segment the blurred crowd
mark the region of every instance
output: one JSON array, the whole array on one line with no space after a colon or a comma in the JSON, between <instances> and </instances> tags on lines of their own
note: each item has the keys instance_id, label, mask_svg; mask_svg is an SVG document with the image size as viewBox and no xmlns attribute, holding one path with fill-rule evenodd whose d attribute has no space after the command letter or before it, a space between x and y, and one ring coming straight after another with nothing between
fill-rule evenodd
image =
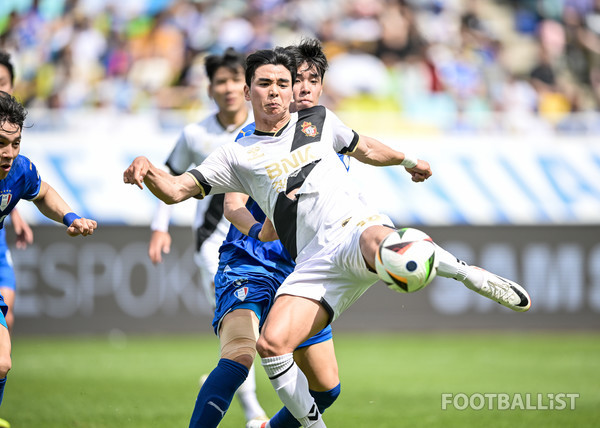
<instances>
[{"instance_id":1,"label":"blurred crowd","mask_svg":"<svg viewBox=\"0 0 600 428\"><path fill-rule=\"evenodd\" d=\"M0 5L0 48L11 53L17 70L16 94L28 106L63 110L100 107L130 112L152 109L210 109L202 60L209 53L220 53L230 45L246 54L258 49L292 44L307 36L321 39L331 64L325 79L325 104L339 111L384 112L399 122L452 133L555 131L574 135L600 133L600 0L206 0L1 0Z\"/></svg>"}]
</instances>

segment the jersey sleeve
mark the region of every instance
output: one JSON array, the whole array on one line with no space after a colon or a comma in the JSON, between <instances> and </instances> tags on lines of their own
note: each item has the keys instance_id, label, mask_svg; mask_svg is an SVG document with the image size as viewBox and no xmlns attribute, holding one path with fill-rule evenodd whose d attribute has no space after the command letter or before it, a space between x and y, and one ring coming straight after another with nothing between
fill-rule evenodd
<instances>
[{"instance_id":1,"label":"jersey sleeve","mask_svg":"<svg viewBox=\"0 0 600 428\"><path fill-rule=\"evenodd\" d=\"M185 130L180 135L173 149L165 162L166 165L174 175L182 175L193 163L193 153L187 140Z\"/></svg>"},{"instance_id":2,"label":"jersey sleeve","mask_svg":"<svg viewBox=\"0 0 600 428\"><path fill-rule=\"evenodd\" d=\"M23 194L21 198L30 201L36 198L40 190L41 182L41 178L38 171L36 166L28 159L25 161L29 164L24 168L25 184L23 191Z\"/></svg>"},{"instance_id":3,"label":"jersey sleeve","mask_svg":"<svg viewBox=\"0 0 600 428\"><path fill-rule=\"evenodd\" d=\"M238 192L245 193L247 192L236 172L235 152L232 149L233 142L224 146L219 147L208 156L202 164L186 172L193 177L201 192L196 197L198 200L209 194L218 194L232 192Z\"/></svg>"},{"instance_id":4,"label":"jersey sleeve","mask_svg":"<svg viewBox=\"0 0 600 428\"><path fill-rule=\"evenodd\" d=\"M359 140L359 135L353 130L347 126L331 111L327 109L327 113L332 127L333 141L333 146L336 152L342 154L350 153L355 150Z\"/></svg>"}]
</instances>

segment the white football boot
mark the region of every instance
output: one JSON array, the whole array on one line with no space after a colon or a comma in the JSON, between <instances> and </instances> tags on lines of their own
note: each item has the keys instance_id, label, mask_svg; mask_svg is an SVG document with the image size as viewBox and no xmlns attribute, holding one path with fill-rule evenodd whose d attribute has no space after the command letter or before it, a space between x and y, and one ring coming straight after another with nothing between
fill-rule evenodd
<instances>
[{"instance_id":1,"label":"white football boot","mask_svg":"<svg viewBox=\"0 0 600 428\"><path fill-rule=\"evenodd\" d=\"M249 421L248 421L246 425L246 428L266 428L267 426L268 420L253 419Z\"/></svg>"},{"instance_id":2,"label":"white football boot","mask_svg":"<svg viewBox=\"0 0 600 428\"><path fill-rule=\"evenodd\" d=\"M514 282L482 269L481 268L484 278L480 288L475 287L472 289L479 294L497 302L502 305L507 307L515 311L523 312L529 310L531 306L531 300L529 295L523 287Z\"/></svg>"}]
</instances>

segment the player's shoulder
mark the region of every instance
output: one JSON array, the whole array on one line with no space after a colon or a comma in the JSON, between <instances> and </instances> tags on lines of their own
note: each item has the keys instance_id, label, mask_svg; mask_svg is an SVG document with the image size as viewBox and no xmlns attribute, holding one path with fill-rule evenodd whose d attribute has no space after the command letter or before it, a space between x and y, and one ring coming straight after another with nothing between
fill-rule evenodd
<instances>
[{"instance_id":1,"label":"player's shoulder","mask_svg":"<svg viewBox=\"0 0 600 428\"><path fill-rule=\"evenodd\" d=\"M28 171L35 172L36 168L33 162L27 157L23 155L19 154L13 162L11 169L22 174L26 174Z\"/></svg>"},{"instance_id":2,"label":"player's shoulder","mask_svg":"<svg viewBox=\"0 0 600 428\"><path fill-rule=\"evenodd\" d=\"M199 121L190 123L184 126L182 133L187 136L191 136L213 132L217 128L218 122L216 117L216 113L208 115Z\"/></svg>"},{"instance_id":3,"label":"player's shoulder","mask_svg":"<svg viewBox=\"0 0 600 428\"><path fill-rule=\"evenodd\" d=\"M256 128L256 126L255 122L251 122L251 123L246 124L240 131L235 139L236 143L237 142L243 138L247 137L253 134Z\"/></svg>"}]
</instances>

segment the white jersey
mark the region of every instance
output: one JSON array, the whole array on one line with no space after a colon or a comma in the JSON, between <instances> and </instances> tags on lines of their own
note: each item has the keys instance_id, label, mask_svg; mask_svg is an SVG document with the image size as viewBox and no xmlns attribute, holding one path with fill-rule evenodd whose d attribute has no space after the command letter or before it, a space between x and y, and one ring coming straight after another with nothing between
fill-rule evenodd
<instances>
[{"instance_id":1,"label":"white jersey","mask_svg":"<svg viewBox=\"0 0 600 428\"><path fill-rule=\"evenodd\" d=\"M276 133L265 133L258 131L242 138L236 143L225 145L211 154L202 165L189 172L197 181L205 194L233 192L242 192L250 195L273 222L281 241L293 257L299 262L337 239L338 232L348 223L369 211L360 197L357 188L337 154L353 151L358 143L358 135L340 121L334 113L320 105L292 114L289 123ZM294 189L298 189L297 198L293 201L285 195Z\"/></svg>"},{"instance_id":2,"label":"white jersey","mask_svg":"<svg viewBox=\"0 0 600 428\"><path fill-rule=\"evenodd\" d=\"M242 128L253 121L252 112L249 112L248 118L241 126L226 128L218 121L216 113L199 122L187 125L183 130L167 160L166 164L173 174L179 175L191 168L201 164L211 152L224 145L234 141ZM218 241L219 247L229 230L229 223L223 216L223 197L211 198L204 201L198 201L196 213L193 226L197 233L196 239L198 248L209 238Z\"/></svg>"}]
</instances>

